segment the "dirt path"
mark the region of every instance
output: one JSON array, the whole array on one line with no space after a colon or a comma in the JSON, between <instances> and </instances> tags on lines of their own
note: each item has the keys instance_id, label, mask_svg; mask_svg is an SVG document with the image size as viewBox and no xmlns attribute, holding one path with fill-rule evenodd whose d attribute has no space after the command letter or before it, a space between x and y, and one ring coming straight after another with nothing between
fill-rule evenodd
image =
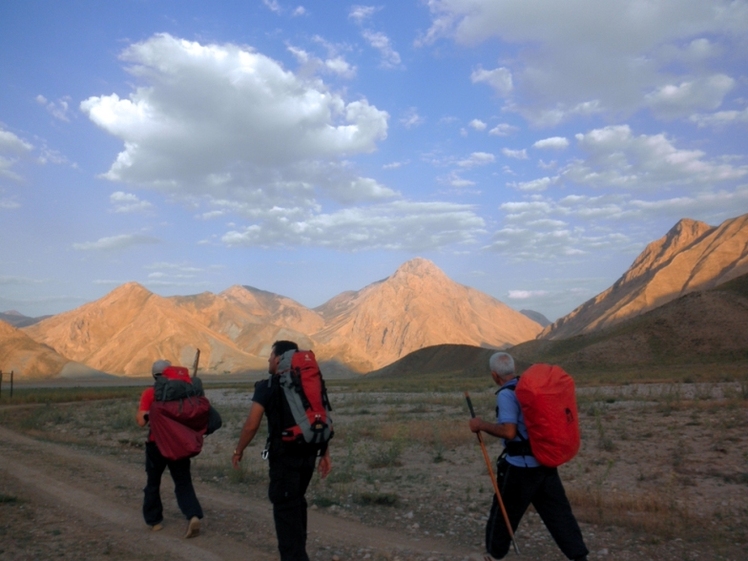
<instances>
[{"instance_id":1,"label":"dirt path","mask_svg":"<svg viewBox=\"0 0 748 561\"><path fill-rule=\"evenodd\" d=\"M143 522L140 509L145 474L141 465L58 444L40 441L0 426L0 495L18 497L20 505L0 504L2 517L10 527L0 541L0 559L41 559L61 556L70 559L181 559L212 561L216 560L251 559L260 561L277 559L271 509L268 502L216 490L208 485L196 483L196 489L206 514L201 535L194 540L182 539L185 524L170 494L170 480L166 475L162 491L165 507L165 529L157 533L149 532ZM437 538L416 538L385 529L367 527L359 523L309 510L309 555L317 559L348 558L352 550L361 558L404 559L464 559L473 553Z\"/></svg>"}]
</instances>

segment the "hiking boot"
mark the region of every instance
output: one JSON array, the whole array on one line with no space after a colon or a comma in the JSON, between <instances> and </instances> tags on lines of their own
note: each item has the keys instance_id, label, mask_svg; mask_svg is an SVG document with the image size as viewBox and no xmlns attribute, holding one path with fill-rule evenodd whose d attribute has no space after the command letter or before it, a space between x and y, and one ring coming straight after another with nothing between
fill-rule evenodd
<instances>
[{"instance_id":1,"label":"hiking boot","mask_svg":"<svg viewBox=\"0 0 748 561\"><path fill-rule=\"evenodd\" d=\"M184 537L187 538L192 538L200 534L200 519L194 515L189 521L187 531Z\"/></svg>"},{"instance_id":2,"label":"hiking boot","mask_svg":"<svg viewBox=\"0 0 748 561\"><path fill-rule=\"evenodd\" d=\"M150 530L153 532L157 532L163 529L163 524L161 523L157 523L155 524L150 526Z\"/></svg>"}]
</instances>

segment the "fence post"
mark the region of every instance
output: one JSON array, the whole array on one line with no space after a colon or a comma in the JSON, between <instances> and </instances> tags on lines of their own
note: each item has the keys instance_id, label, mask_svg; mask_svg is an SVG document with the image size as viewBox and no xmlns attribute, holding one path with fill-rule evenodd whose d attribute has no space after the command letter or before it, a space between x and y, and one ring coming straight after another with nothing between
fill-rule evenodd
<instances>
[{"instance_id":1,"label":"fence post","mask_svg":"<svg viewBox=\"0 0 748 561\"><path fill-rule=\"evenodd\" d=\"M2 370L0 370L0 399L2 396L2 383L3 375Z\"/></svg>"},{"instance_id":2,"label":"fence post","mask_svg":"<svg viewBox=\"0 0 748 561\"><path fill-rule=\"evenodd\" d=\"M10 377L10 398L12 401L13 393L13 386L14 372L15 371L11 370Z\"/></svg>"}]
</instances>

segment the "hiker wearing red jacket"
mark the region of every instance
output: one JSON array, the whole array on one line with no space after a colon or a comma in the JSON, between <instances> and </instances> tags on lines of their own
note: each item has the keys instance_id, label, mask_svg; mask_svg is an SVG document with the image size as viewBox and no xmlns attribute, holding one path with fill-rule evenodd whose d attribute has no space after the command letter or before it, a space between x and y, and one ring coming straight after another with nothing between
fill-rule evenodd
<instances>
[{"instance_id":1,"label":"hiker wearing red jacket","mask_svg":"<svg viewBox=\"0 0 748 561\"><path fill-rule=\"evenodd\" d=\"M175 494L179 508L189 522L184 538L192 538L199 534L200 528L200 521L203 517L203 512L195 493L191 478L190 467L190 458L185 458L178 460L169 460L162 455L149 431L149 435L146 444L146 460L145 465L147 476L147 483L144 489L143 515L146 523L154 532L163 529L163 509L160 494L160 485L163 472L168 467L175 486ZM155 397L154 387L150 387L142 392L140 403L136 417L136 421L139 426L144 427L149 423L149 412ZM157 360L152 367L152 374L154 379L162 375L169 377L171 363L166 360Z\"/></svg>"},{"instance_id":2,"label":"hiker wearing red jacket","mask_svg":"<svg viewBox=\"0 0 748 561\"><path fill-rule=\"evenodd\" d=\"M512 529L516 529L529 505L533 505L559 547L568 558L577 561L587 561L588 551L566 495L557 469L541 465L533 455L529 443L528 434L520 404L515 394L514 388L518 382L513 359L508 353L498 352L490 356L489 365L492 378L498 386L496 406L497 416L495 424L476 417L470 420L470 428L474 433L484 432L504 440L505 447L496 466L498 486ZM486 529L485 541L487 552L484 556L485 561L501 559L507 554L511 539L503 518L497 498L494 496Z\"/></svg>"}]
</instances>

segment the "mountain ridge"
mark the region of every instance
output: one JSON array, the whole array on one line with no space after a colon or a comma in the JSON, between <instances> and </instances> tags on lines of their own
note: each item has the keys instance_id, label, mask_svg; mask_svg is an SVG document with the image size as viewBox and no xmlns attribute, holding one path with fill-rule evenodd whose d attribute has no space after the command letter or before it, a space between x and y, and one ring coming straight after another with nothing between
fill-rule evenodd
<instances>
[{"instance_id":1,"label":"mountain ridge","mask_svg":"<svg viewBox=\"0 0 748 561\"><path fill-rule=\"evenodd\" d=\"M674 299L696 290L707 289L728 281L748 272L748 214L727 220L716 227L689 219L682 219L661 238L650 243L634 261L627 271L610 287L545 328L538 338L545 339L562 339L608 327L656 308Z\"/></svg>"},{"instance_id":2,"label":"mountain ridge","mask_svg":"<svg viewBox=\"0 0 748 561\"><path fill-rule=\"evenodd\" d=\"M26 334L68 359L84 363L95 369L128 376L147 375L153 360L163 357L182 364L190 364L197 348L201 349L202 371L233 373L265 369L271 343L277 339L294 339L303 347L313 348L320 359L357 372L379 368L422 346L451 342L501 348L535 336L542 330L540 325L497 300L474 289L455 283L430 261L417 258L403 264L390 277L370 284L360 290L341 293L315 309L309 309L289 298L245 285L235 285L218 294L207 292L185 296L160 297L136 282L125 283L98 300L24 328Z\"/></svg>"}]
</instances>

